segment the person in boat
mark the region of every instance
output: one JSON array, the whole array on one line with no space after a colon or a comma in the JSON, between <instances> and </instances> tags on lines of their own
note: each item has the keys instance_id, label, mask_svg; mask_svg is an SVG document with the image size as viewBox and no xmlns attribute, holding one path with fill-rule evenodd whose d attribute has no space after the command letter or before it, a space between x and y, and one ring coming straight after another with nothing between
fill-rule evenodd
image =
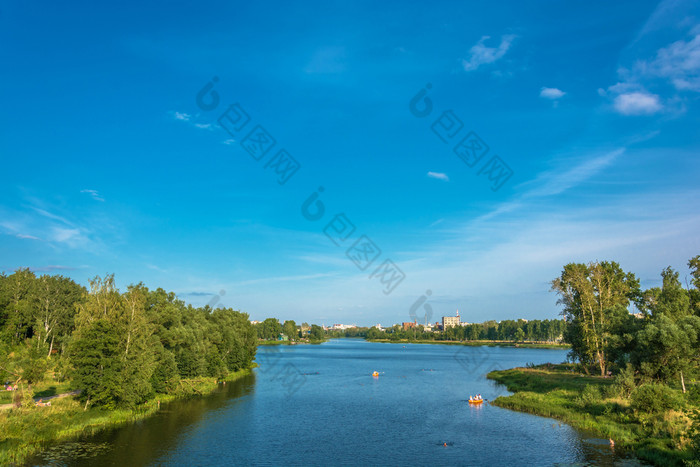
<instances>
[{"instance_id":1,"label":"person in boat","mask_svg":"<svg viewBox=\"0 0 700 467\"><path fill-rule=\"evenodd\" d=\"M482 400L481 394L478 394L477 396L477 400Z\"/></svg>"},{"instance_id":2,"label":"person in boat","mask_svg":"<svg viewBox=\"0 0 700 467\"><path fill-rule=\"evenodd\" d=\"M474 400L473 396L470 395L469 400L469 402L473 402Z\"/></svg>"}]
</instances>

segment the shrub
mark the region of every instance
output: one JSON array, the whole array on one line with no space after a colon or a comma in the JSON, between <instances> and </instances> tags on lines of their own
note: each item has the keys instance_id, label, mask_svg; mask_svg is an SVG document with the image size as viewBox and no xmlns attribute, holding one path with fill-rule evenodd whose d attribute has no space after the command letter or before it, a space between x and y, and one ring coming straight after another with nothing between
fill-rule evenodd
<instances>
[{"instance_id":1,"label":"shrub","mask_svg":"<svg viewBox=\"0 0 700 467\"><path fill-rule=\"evenodd\" d=\"M601 392L598 386L591 385L590 384L585 386L581 393L581 401L584 405L589 406L599 403L601 398Z\"/></svg>"},{"instance_id":2,"label":"shrub","mask_svg":"<svg viewBox=\"0 0 700 467\"><path fill-rule=\"evenodd\" d=\"M629 398L636 387L635 371L632 365L628 363L625 368L621 370L619 374L615 377L613 386L618 396Z\"/></svg>"},{"instance_id":3,"label":"shrub","mask_svg":"<svg viewBox=\"0 0 700 467\"><path fill-rule=\"evenodd\" d=\"M653 383L649 384L644 384L634 389L631 394L631 407L638 412L651 414L679 408L682 404L682 399L676 391L663 384Z\"/></svg>"}]
</instances>

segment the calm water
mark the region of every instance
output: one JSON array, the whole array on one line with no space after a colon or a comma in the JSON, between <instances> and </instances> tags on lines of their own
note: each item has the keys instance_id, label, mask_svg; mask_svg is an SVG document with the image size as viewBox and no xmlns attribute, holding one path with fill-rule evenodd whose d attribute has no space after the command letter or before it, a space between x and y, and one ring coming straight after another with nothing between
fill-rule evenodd
<instances>
[{"instance_id":1,"label":"calm water","mask_svg":"<svg viewBox=\"0 0 700 467\"><path fill-rule=\"evenodd\" d=\"M485 403L482 407L471 407L465 402L470 393L480 393L487 401L507 392L484 376L490 369L522 366L527 363L562 362L567 354L562 350L406 344L382 344L342 338L319 345L259 347L258 359L264 365L253 375L226 385L210 397L172 403L151 419L77 442L58 444L35 460L35 464L86 465L500 465L564 465L593 463L599 465L627 463L606 444L553 420L505 410ZM381 375L375 379L371 374L375 369Z\"/></svg>"}]
</instances>

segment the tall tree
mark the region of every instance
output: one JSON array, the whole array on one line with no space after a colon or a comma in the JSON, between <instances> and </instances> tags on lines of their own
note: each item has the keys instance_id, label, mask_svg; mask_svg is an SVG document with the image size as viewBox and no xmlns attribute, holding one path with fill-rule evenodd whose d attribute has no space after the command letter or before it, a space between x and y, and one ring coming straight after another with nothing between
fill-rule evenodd
<instances>
[{"instance_id":1,"label":"tall tree","mask_svg":"<svg viewBox=\"0 0 700 467\"><path fill-rule=\"evenodd\" d=\"M67 337L72 331L76 303L78 303L85 292L84 288L80 286L70 279L62 276L56 276L42 275L36 282L36 291L33 297L32 303L34 323L34 333L37 340L42 342L48 349L48 357L51 356L57 338L61 341Z\"/></svg>"},{"instance_id":2,"label":"tall tree","mask_svg":"<svg viewBox=\"0 0 700 467\"><path fill-rule=\"evenodd\" d=\"M632 273L625 273L616 262L594 262L589 264L571 263L566 265L560 276L552 281L552 289L559 294L558 304L564 305L562 313L567 322L566 338L572 344L572 354L584 365L596 364L599 368L601 375L606 375L611 337L620 331L621 325L630 318L627 308L632 300L639 297L639 282Z\"/></svg>"}]
</instances>

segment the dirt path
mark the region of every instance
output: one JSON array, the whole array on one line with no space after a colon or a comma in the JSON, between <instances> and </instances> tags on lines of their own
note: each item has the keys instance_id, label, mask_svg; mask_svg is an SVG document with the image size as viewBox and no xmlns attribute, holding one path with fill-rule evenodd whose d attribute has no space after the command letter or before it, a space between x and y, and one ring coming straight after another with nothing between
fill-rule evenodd
<instances>
[{"instance_id":1,"label":"dirt path","mask_svg":"<svg viewBox=\"0 0 700 467\"><path fill-rule=\"evenodd\" d=\"M40 400L43 402L49 401L53 399L62 398L74 395L80 394L81 390L76 390L69 392L55 395L46 397L35 397L34 400L36 402ZM12 409L14 406L13 402L8 404L4 404L0 405L0 410Z\"/></svg>"}]
</instances>

